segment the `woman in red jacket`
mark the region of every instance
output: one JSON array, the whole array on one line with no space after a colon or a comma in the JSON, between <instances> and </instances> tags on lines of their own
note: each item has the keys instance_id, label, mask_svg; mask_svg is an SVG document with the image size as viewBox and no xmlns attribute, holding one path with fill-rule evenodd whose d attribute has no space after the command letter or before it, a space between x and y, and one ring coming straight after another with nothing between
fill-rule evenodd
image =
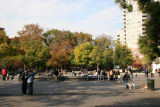
<instances>
[{"instance_id":1,"label":"woman in red jacket","mask_svg":"<svg viewBox=\"0 0 160 107\"><path fill-rule=\"evenodd\" d=\"M7 79L6 78L7 73L5 68L3 68L2 71L3 80Z\"/></svg>"}]
</instances>

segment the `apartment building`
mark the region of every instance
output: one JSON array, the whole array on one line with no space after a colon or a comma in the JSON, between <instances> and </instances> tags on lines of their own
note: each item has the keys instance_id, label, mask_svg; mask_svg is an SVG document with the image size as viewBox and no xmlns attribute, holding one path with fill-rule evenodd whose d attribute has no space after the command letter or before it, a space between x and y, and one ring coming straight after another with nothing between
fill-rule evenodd
<instances>
[{"instance_id":1,"label":"apartment building","mask_svg":"<svg viewBox=\"0 0 160 107\"><path fill-rule=\"evenodd\" d=\"M120 32L119 31L118 37L117 37L120 42L120 43L125 44L132 50L134 56L135 55L139 55L139 56L141 55L138 48L138 43L139 37L144 35L145 33L145 28L144 23L147 18L149 18L149 16L145 13L144 13L141 11L140 11L136 0L127 0L128 5L129 4L132 4L133 8L132 12L128 12L128 10L124 9L123 12L123 18L124 16L123 20L124 24L123 30L122 28ZM160 0L153 0L156 1L160 1Z\"/></svg>"},{"instance_id":2,"label":"apartment building","mask_svg":"<svg viewBox=\"0 0 160 107\"><path fill-rule=\"evenodd\" d=\"M118 42L123 43L121 44L126 44L126 38L124 32L125 29L124 28L122 29L118 32L117 38Z\"/></svg>"}]
</instances>

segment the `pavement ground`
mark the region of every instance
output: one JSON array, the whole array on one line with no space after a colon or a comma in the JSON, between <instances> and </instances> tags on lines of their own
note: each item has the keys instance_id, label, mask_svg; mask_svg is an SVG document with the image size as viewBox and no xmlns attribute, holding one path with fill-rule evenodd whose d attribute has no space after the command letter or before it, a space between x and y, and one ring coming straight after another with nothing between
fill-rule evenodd
<instances>
[{"instance_id":1,"label":"pavement ground","mask_svg":"<svg viewBox=\"0 0 160 107\"><path fill-rule=\"evenodd\" d=\"M143 91L142 86L142 84L146 83L147 78L145 78L144 74L139 74L136 78L135 75L133 81L135 82L136 86L136 90L129 90L125 89L125 85L123 81L119 82L107 81L109 80L101 81L48 81L35 81L34 86L34 95L31 96L27 95L22 95L21 88L21 82L20 82L16 80L12 80L4 81L0 80L0 106L5 107L49 107L47 106L56 107L133 107L131 106L138 107L160 107L160 81L159 83L160 77L157 77L159 76L154 77L155 81L155 91Z\"/></svg>"}]
</instances>

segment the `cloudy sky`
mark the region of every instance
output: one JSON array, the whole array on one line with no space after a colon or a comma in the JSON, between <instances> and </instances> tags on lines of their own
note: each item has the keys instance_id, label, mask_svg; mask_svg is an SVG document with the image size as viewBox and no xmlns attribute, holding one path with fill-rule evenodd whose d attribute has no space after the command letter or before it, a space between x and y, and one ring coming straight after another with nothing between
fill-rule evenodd
<instances>
[{"instance_id":1,"label":"cloudy sky","mask_svg":"<svg viewBox=\"0 0 160 107\"><path fill-rule=\"evenodd\" d=\"M17 36L17 31L23 30L22 29L25 24L27 24L38 23L45 31L52 28L62 30L69 30L73 32L84 32L92 34L95 37L102 34L111 35L115 38L117 31L121 29L123 25L122 14L122 12L120 8L114 2L114 0L0 0L0 27L4 27L6 32L9 37L12 37Z\"/></svg>"}]
</instances>

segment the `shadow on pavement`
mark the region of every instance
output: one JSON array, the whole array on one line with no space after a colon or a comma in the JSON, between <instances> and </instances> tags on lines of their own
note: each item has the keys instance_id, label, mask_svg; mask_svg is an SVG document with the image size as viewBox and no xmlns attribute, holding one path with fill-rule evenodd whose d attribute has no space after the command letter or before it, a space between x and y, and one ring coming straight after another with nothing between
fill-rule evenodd
<instances>
[{"instance_id":1,"label":"shadow on pavement","mask_svg":"<svg viewBox=\"0 0 160 107\"><path fill-rule=\"evenodd\" d=\"M31 96L27 95L23 96L21 90L21 82L13 81L0 81L0 106L4 107L19 106L26 106L24 105L31 106L59 106L63 105L70 106L79 106L84 104L89 99L93 97L91 96L97 96L102 98L109 99L112 97L121 96L125 96L126 97L130 96L130 93L134 93L134 91L126 90L123 82L121 83L109 81L105 80L107 81L62 81L58 82L52 81L35 81L34 86L34 95ZM159 104L159 99L158 97L156 98L148 98L136 100L125 102L116 102L112 105L108 106L109 105L100 105L95 107L122 107L126 106L129 107L135 106L138 107L145 107L153 105L158 106L155 104ZM138 88L142 88L139 86L135 87Z\"/></svg>"},{"instance_id":2,"label":"shadow on pavement","mask_svg":"<svg viewBox=\"0 0 160 107\"><path fill-rule=\"evenodd\" d=\"M61 104L70 106L68 105L74 106L83 104L90 96L95 95L103 97L109 97L117 96L116 92L117 93L121 93L125 96L129 95L121 92L125 91L124 90L123 84L109 81L63 81L59 82L51 81L35 81L34 86L34 95L30 96L28 95L24 95L23 97L21 90L21 82L13 81L1 81L0 84L0 106L9 106L7 107L15 106L19 106L19 104L24 104L26 103L27 105L31 104L31 105L35 103L36 104L40 104L42 107L44 103L44 105L47 106L61 105Z\"/></svg>"},{"instance_id":3,"label":"shadow on pavement","mask_svg":"<svg viewBox=\"0 0 160 107\"><path fill-rule=\"evenodd\" d=\"M159 101L160 97L155 97L157 98L144 98L136 100L137 99L126 102L115 102L114 104L110 105L99 105L94 107L160 107L160 99Z\"/></svg>"}]
</instances>

